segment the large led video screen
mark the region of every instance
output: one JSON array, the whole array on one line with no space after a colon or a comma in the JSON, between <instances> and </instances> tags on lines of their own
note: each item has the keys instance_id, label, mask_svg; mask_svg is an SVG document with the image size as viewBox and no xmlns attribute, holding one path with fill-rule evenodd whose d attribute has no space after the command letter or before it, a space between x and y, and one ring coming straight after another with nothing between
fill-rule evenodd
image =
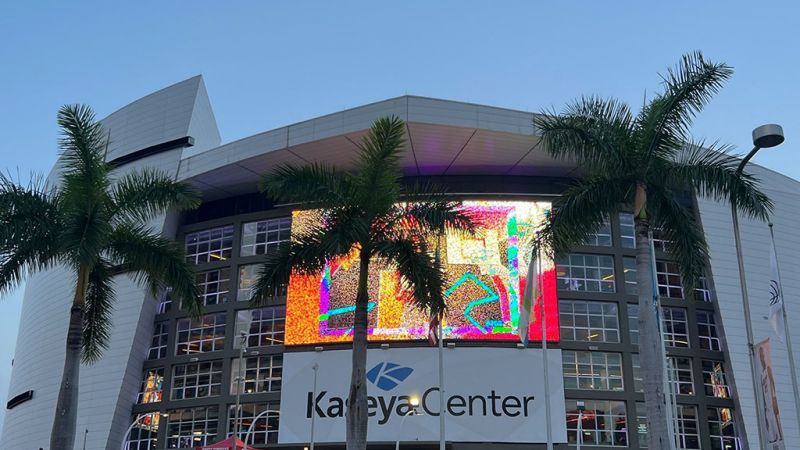
<instances>
[{"instance_id":1,"label":"large led video screen","mask_svg":"<svg viewBox=\"0 0 800 450\"><path fill-rule=\"evenodd\" d=\"M477 226L476 234L448 233L439 240L439 249L445 272L445 296L447 308L442 325L444 339L469 340L518 340L519 314L530 262L530 243L550 206L550 202L518 201L464 201L463 208ZM292 274L288 288L285 345L298 345L351 341L358 275L358 252L355 248L349 255L329 261L322 272L315 276ZM408 300L408 292L402 292L400 274L392 267L373 260L369 273L368 338L372 341L405 340L422 340L428 338L429 314L414 307ZM540 307L544 304L547 341L559 340L558 311L554 264L546 258L542 263L542 284L544 295L535 301L534 312L529 329L529 340L542 340ZM319 225L320 216L317 211L294 211L292 221L292 234L296 235Z\"/></svg>"}]
</instances>

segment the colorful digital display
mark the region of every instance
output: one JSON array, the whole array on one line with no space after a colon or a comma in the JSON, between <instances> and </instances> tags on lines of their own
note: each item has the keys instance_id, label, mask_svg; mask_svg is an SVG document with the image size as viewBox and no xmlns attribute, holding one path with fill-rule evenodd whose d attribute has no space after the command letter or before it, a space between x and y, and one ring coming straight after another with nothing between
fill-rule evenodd
<instances>
[{"instance_id":1,"label":"colorful digital display","mask_svg":"<svg viewBox=\"0 0 800 450\"><path fill-rule=\"evenodd\" d=\"M444 339L475 340L519 340L518 333L520 306L525 288L530 260L530 243L550 206L550 202L514 201L464 201L463 208L476 225L477 231L473 236L450 232L439 240L439 249L445 271L445 295L447 310L442 324ZM292 275L288 286L285 345L294 345L351 341L358 275L358 251L354 249L349 255L330 261L318 276ZM370 265L369 284L369 339L373 341L398 340L420 340L428 338L429 314L416 308L408 302L408 293L402 292L400 276L396 269L374 260ZM540 308L544 303L547 341L559 340L558 305L553 261L547 259L542 262L541 283L545 296L536 300L528 338L533 341L542 340L542 332ZM318 225L320 218L316 211L294 211L292 223L293 236Z\"/></svg>"}]
</instances>

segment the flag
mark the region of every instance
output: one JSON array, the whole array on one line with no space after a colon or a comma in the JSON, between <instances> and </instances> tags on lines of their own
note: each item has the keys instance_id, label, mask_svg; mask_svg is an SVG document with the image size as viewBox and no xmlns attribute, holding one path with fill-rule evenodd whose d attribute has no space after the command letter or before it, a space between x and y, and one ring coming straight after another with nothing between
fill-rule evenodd
<instances>
[{"instance_id":1,"label":"flag","mask_svg":"<svg viewBox=\"0 0 800 450\"><path fill-rule=\"evenodd\" d=\"M439 315L434 313L431 316L429 324L428 337L429 344L432 346L437 346L439 338L438 333L440 323L440 319Z\"/></svg>"},{"instance_id":2,"label":"flag","mask_svg":"<svg viewBox=\"0 0 800 450\"><path fill-rule=\"evenodd\" d=\"M537 260L532 253L531 260L528 266L528 270L526 284L522 301L519 304L519 315L518 332L521 342L526 346L528 345L529 335L529 328L533 311L533 303L539 295L540 289L538 285L538 271L536 270Z\"/></svg>"},{"instance_id":3,"label":"flag","mask_svg":"<svg viewBox=\"0 0 800 450\"><path fill-rule=\"evenodd\" d=\"M784 334L785 328L783 310L784 309L782 288L779 277L777 257L775 247L774 238L770 247L770 261L771 267L769 321L779 341L784 342L785 338Z\"/></svg>"},{"instance_id":4,"label":"flag","mask_svg":"<svg viewBox=\"0 0 800 450\"><path fill-rule=\"evenodd\" d=\"M760 392L755 396L758 403L757 407L763 412L762 419L764 423L762 425L762 432L770 450L785 450L784 438L781 423L781 419L772 365L769 338L753 346L756 356L755 365L757 376L757 382Z\"/></svg>"}]
</instances>

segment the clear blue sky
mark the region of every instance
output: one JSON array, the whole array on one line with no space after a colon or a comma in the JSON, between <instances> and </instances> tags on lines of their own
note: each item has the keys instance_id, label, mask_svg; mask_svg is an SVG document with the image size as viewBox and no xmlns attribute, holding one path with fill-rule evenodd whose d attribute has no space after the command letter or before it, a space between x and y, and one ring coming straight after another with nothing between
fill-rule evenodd
<instances>
[{"instance_id":1,"label":"clear blue sky","mask_svg":"<svg viewBox=\"0 0 800 450\"><path fill-rule=\"evenodd\" d=\"M658 74L688 51L700 49L711 59L727 62L737 69L733 79L696 122L695 135L738 145L742 151L749 150L751 128L766 121L782 123L788 140L779 150L762 152L755 161L798 179L800 141L799 39L796 30L799 7L793 2L678 1L666 2L421 1L383 2L300 1L274 2L145 1L133 2L36 2L17 0L0 4L0 170L47 172L56 159L56 110L64 103L78 102L91 104L101 117L148 93L197 74L203 73L224 142L334 111L403 94L430 96L535 111L562 104L582 94L615 96L639 106L646 91L652 94L658 87ZM0 301L0 414L2 418L22 296L22 288Z\"/></svg>"}]
</instances>

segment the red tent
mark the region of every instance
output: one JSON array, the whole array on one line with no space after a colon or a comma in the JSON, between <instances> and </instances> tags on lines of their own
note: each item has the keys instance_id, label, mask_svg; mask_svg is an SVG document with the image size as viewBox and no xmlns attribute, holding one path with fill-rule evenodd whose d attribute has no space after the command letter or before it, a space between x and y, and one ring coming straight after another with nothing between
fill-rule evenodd
<instances>
[{"instance_id":1,"label":"red tent","mask_svg":"<svg viewBox=\"0 0 800 450\"><path fill-rule=\"evenodd\" d=\"M252 447L246 445L242 440L235 437L236 436L231 436L231 437L216 443L203 446L194 447L197 449L195 450L257 450Z\"/></svg>"}]
</instances>

